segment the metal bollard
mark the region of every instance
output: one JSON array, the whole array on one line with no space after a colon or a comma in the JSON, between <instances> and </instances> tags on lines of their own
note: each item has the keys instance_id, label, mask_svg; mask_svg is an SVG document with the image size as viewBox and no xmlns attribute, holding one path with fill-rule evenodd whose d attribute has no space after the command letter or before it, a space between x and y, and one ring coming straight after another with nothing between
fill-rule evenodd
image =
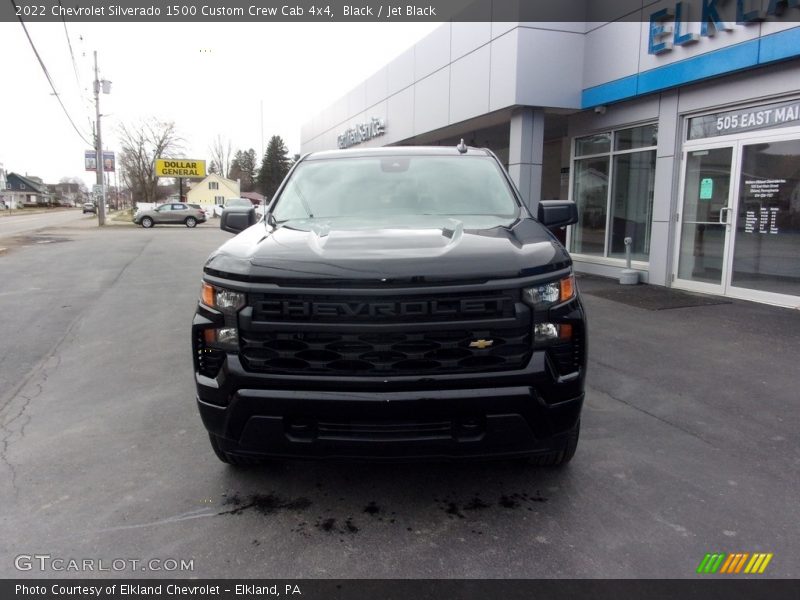
<instances>
[{"instance_id":1,"label":"metal bollard","mask_svg":"<svg viewBox=\"0 0 800 600\"><path fill-rule=\"evenodd\" d=\"M632 237L626 237L624 239L626 258L626 268L621 271L619 281L620 285L636 285L639 281L639 272L631 268Z\"/></svg>"}]
</instances>

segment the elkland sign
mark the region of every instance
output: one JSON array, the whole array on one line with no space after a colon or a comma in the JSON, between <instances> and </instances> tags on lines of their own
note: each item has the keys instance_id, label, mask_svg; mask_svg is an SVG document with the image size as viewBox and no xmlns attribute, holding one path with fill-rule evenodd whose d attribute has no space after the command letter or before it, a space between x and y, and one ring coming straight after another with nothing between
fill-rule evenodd
<instances>
[{"instance_id":1,"label":"elkland sign","mask_svg":"<svg viewBox=\"0 0 800 600\"><path fill-rule=\"evenodd\" d=\"M732 0L701 0L699 9L694 9L688 0L682 0L674 3L672 7L662 8L652 13L649 20L648 53L658 55L671 51L674 46L682 46L696 43L702 38L709 38L720 32L732 32L732 21L739 26L746 26L756 24L768 19L785 20L797 20L800 16L800 0Z\"/></svg>"},{"instance_id":2,"label":"elkland sign","mask_svg":"<svg viewBox=\"0 0 800 600\"><path fill-rule=\"evenodd\" d=\"M368 122L357 124L346 130L337 137L337 142L338 148L343 149L356 145L374 138L385 133L385 119L374 117Z\"/></svg>"}]
</instances>

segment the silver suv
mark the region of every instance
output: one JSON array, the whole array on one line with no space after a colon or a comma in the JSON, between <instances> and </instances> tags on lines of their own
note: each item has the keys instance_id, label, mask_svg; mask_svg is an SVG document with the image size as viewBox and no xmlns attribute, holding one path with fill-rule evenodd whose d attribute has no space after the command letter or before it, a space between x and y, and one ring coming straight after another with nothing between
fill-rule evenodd
<instances>
[{"instance_id":1,"label":"silver suv","mask_svg":"<svg viewBox=\"0 0 800 600\"><path fill-rule=\"evenodd\" d=\"M184 203L167 203L150 210L140 210L133 216L133 222L140 225L145 228L153 227L156 224L183 224L187 227L192 228L198 224L206 221L204 210L191 207Z\"/></svg>"}]
</instances>

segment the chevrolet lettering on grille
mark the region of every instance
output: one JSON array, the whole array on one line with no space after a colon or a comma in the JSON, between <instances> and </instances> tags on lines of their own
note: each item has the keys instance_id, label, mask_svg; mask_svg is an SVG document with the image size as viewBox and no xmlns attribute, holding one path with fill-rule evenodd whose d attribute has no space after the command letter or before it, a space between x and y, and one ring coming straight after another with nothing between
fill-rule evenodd
<instances>
[{"instance_id":1,"label":"chevrolet lettering on grille","mask_svg":"<svg viewBox=\"0 0 800 600\"><path fill-rule=\"evenodd\" d=\"M408 317L477 317L502 314L506 298L469 298L441 300L396 301L374 302L286 300L267 300L256 303L255 318L260 320L277 319L340 318L364 319Z\"/></svg>"}]
</instances>

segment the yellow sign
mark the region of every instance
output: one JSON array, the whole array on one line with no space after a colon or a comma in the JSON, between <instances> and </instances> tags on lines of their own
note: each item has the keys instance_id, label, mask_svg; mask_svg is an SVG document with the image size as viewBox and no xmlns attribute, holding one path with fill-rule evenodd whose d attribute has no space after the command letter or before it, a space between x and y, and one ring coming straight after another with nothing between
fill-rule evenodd
<instances>
[{"instance_id":1,"label":"yellow sign","mask_svg":"<svg viewBox=\"0 0 800 600\"><path fill-rule=\"evenodd\" d=\"M178 177L201 178L206 177L206 164L204 160L184 159L167 159L157 158L155 161L155 172L157 177Z\"/></svg>"}]
</instances>

